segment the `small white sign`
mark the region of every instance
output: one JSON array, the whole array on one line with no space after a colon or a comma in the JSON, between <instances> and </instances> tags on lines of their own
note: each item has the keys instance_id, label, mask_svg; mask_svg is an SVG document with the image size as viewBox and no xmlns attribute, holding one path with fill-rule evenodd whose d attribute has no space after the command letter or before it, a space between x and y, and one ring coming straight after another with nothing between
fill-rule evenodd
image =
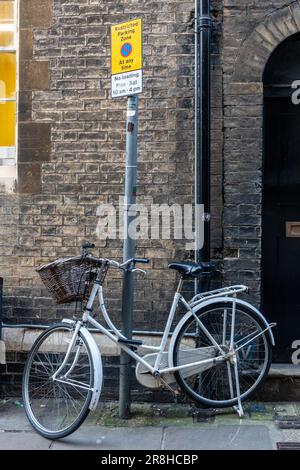
<instances>
[{"instance_id":1,"label":"small white sign","mask_svg":"<svg viewBox=\"0 0 300 470\"><path fill-rule=\"evenodd\" d=\"M111 78L112 82L112 96L113 98L131 95L137 94L142 92L142 70L137 70L129 72L114 75L113 74Z\"/></svg>"}]
</instances>

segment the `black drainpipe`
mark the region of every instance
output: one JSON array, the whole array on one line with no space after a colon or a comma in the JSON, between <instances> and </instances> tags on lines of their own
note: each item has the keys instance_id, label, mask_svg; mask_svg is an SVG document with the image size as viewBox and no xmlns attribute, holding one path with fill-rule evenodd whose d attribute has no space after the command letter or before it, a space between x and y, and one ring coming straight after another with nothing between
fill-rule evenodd
<instances>
[{"instance_id":1,"label":"black drainpipe","mask_svg":"<svg viewBox=\"0 0 300 470\"><path fill-rule=\"evenodd\" d=\"M2 329L3 311L3 278L0 277L0 341L2 338Z\"/></svg>"},{"instance_id":2,"label":"black drainpipe","mask_svg":"<svg viewBox=\"0 0 300 470\"><path fill-rule=\"evenodd\" d=\"M195 262L210 262L210 202L211 180L210 176L211 138L211 132L210 128L211 122L211 64L210 55L212 22L210 8L210 0L195 0L195 107L195 200L196 208L199 204L204 205L204 243L202 247L196 244L195 257ZM205 287L196 282L195 290L198 292ZM202 222L196 216L196 231L200 230L199 225Z\"/></svg>"}]
</instances>

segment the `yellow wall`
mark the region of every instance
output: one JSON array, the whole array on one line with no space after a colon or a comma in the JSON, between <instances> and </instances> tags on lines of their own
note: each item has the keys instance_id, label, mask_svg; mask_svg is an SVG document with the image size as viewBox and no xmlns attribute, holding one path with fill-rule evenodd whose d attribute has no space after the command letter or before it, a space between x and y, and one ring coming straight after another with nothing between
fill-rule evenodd
<instances>
[{"instance_id":1,"label":"yellow wall","mask_svg":"<svg viewBox=\"0 0 300 470\"><path fill-rule=\"evenodd\" d=\"M15 123L16 105L15 101L1 101L5 99L16 99L16 54L13 52L0 51L0 147L3 146L15 146ZM8 1L0 1L0 47L14 47L14 41L13 22L14 20L14 2Z\"/></svg>"}]
</instances>

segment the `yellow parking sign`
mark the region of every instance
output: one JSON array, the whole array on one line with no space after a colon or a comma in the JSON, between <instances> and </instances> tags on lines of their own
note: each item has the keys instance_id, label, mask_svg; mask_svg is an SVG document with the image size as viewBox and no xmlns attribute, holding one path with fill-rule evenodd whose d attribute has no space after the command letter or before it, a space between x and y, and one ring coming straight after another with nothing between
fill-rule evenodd
<instances>
[{"instance_id":1,"label":"yellow parking sign","mask_svg":"<svg viewBox=\"0 0 300 470\"><path fill-rule=\"evenodd\" d=\"M112 85L112 97L118 97L142 92L142 19L135 19L130 21L112 26L111 29L111 63Z\"/></svg>"}]
</instances>

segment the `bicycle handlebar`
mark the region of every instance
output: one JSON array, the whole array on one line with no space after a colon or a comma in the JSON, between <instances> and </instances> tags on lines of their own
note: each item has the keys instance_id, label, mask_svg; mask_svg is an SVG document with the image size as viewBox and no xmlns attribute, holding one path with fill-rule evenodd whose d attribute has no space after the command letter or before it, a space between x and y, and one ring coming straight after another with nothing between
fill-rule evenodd
<instances>
[{"instance_id":1,"label":"bicycle handlebar","mask_svg":"<svg viewBox=\"0 0 300 470\"><path fill-rule=\"evenodd\" d=\"M122 263L118 263L117 261L113 260L109 260L109 264L113 267L115 267L124 270L129 266L131 265L133 266L132 270L146 272L138 268L134 268L136 263L147 264L151 261L150 260L145 258L132 258Z\"/></svg>"},{"instance_id":2,"label":"bicycle handlebar","mask_svg":"<svg viewBox=\"0 0 300 470\"><path fill-rule=\"evenodd\" d=\"M140 271L144 273L146 272L134 266L138 263L145 264L149 264L150 260L146 258L132 258L122 263L120 263L114 260L108 260L110 266L120 269L125 270L128 266L132 272L136 271ZM87 256L87 257L95 262L99 261L101 260L89 254L88 250L95 248L95 244L94 243L86 242L87 243L82 243L80 248L80 252L82 256Z\"/></svg>"}]
</instances>

